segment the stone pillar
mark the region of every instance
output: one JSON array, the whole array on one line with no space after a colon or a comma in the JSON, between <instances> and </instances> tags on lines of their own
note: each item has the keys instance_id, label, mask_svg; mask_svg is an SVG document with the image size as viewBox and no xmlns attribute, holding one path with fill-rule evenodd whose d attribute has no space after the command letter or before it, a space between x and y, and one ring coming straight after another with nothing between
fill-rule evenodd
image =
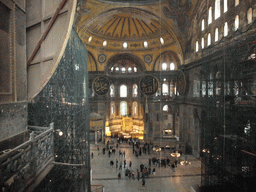
<instances>
[{"instance_id":1,"label":"stone pillar","mask_svg":"<svg viewBox=\"0 0 256 192\"><path fill-rule=\"evenodd\" d=\"M97 144L97 129L95 132L95 144Z\"/></svg>"}]
</instances>

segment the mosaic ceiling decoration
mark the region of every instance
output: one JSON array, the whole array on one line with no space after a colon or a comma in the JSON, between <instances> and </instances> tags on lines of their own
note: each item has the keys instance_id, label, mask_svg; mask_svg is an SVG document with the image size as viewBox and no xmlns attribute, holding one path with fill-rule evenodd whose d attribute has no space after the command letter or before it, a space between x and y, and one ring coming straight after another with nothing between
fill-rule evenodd
<instances>
[{"instance_id":1,"label":"mosaic ceiling decoration","mask_svg":"<svg viewBox=\"0 0 256 192\"><path fill-rule=\"evenodd\" d=\"M165 45L171 44L175 41L170 30L164 22L159 18L155 15L147 11L136 8L125 8L111 9L98 15L92 19L87 22L81 22L78 26L78 31L79 35L85 44L90 46L97 47L105 47L111 49L119 49L121 48L134 49L138 50L139 49L159 47L161 44L160 38L161 36L164 40ZM124 43L127 43L127 47L124 46Z\"/></svg>"}]
</instances>

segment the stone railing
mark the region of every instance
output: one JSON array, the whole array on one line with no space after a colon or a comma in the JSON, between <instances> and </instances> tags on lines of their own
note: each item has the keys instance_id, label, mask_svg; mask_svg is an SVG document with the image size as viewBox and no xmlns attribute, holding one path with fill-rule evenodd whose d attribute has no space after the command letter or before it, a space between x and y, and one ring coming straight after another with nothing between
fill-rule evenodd
<instances>
[{"instance_id":1,"label":"stone railing","mask_svg":"<svg viewBox=\"0 0 256 192\"><path fill-rule=\"evenodd\" d=\"M24 143L20 145L15 148L6 150L0 155L0 179L2 190L6 192L11 191L21 192L26 190L27 187L33 183L33 182L48 165L53 162L54 158L54 126L52 122L49 127L36 127L32 126L28 128L30 132L30 139Z\"/></svg>"}]
</instances>

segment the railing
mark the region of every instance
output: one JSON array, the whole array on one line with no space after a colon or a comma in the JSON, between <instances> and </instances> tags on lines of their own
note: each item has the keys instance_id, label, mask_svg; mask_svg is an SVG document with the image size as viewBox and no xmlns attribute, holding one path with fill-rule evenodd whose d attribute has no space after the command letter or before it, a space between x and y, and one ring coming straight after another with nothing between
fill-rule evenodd
<instances>
[{"instance_id":1,"label":"railing","mask_svg":"<svg viewBox=\"0 0 256 192\"><path fill-rule=\"evenodd\" d=\"M6 192L11 191L21 192L25 190L34 180L49 164L53 162L54 158L54 134L53 136L54 130L53 123L51 123L49 127L27 127L30 131L30 139L24 143L13 149L5 150L0 156L0 182L2 187L2 191Z\"/></svg>"},{"instance_id":2,"label":"railing","mask_svg":"<svg viewBox=\"0 0 256 192\"><path fill-rule=\"evenodd\" d=\"M91 192L105 192L105 189L103 185L91 185Z\"/></svg>"}]
</instances>

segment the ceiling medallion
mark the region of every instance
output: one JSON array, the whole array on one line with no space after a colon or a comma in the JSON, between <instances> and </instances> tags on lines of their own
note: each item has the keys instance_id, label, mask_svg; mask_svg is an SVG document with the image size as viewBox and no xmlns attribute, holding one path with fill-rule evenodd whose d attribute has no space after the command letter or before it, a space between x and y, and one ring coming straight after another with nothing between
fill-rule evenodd
<instances>
[{"instance_id":1,"label":"ceiling medallion","mask_svg":"<svg viewBox=\"0 0 256 192\"><path fill-rule=\"evenodd\" d=\"M102 54L98 56L98 60L101 64L102 63L106 61L106 55L104 54Z\"/></svg>"},{"instance_id":2,"label":"ceiling medallion","mask_svg":"<svg viewBox=\"0 0 256 192\"><path fill-rule=\"evenodd\" d=\"M148 54L146 55L144 55L144 61L148 64L150 64L152 61L152 55Z\"/></svg>"}]
</instances>

